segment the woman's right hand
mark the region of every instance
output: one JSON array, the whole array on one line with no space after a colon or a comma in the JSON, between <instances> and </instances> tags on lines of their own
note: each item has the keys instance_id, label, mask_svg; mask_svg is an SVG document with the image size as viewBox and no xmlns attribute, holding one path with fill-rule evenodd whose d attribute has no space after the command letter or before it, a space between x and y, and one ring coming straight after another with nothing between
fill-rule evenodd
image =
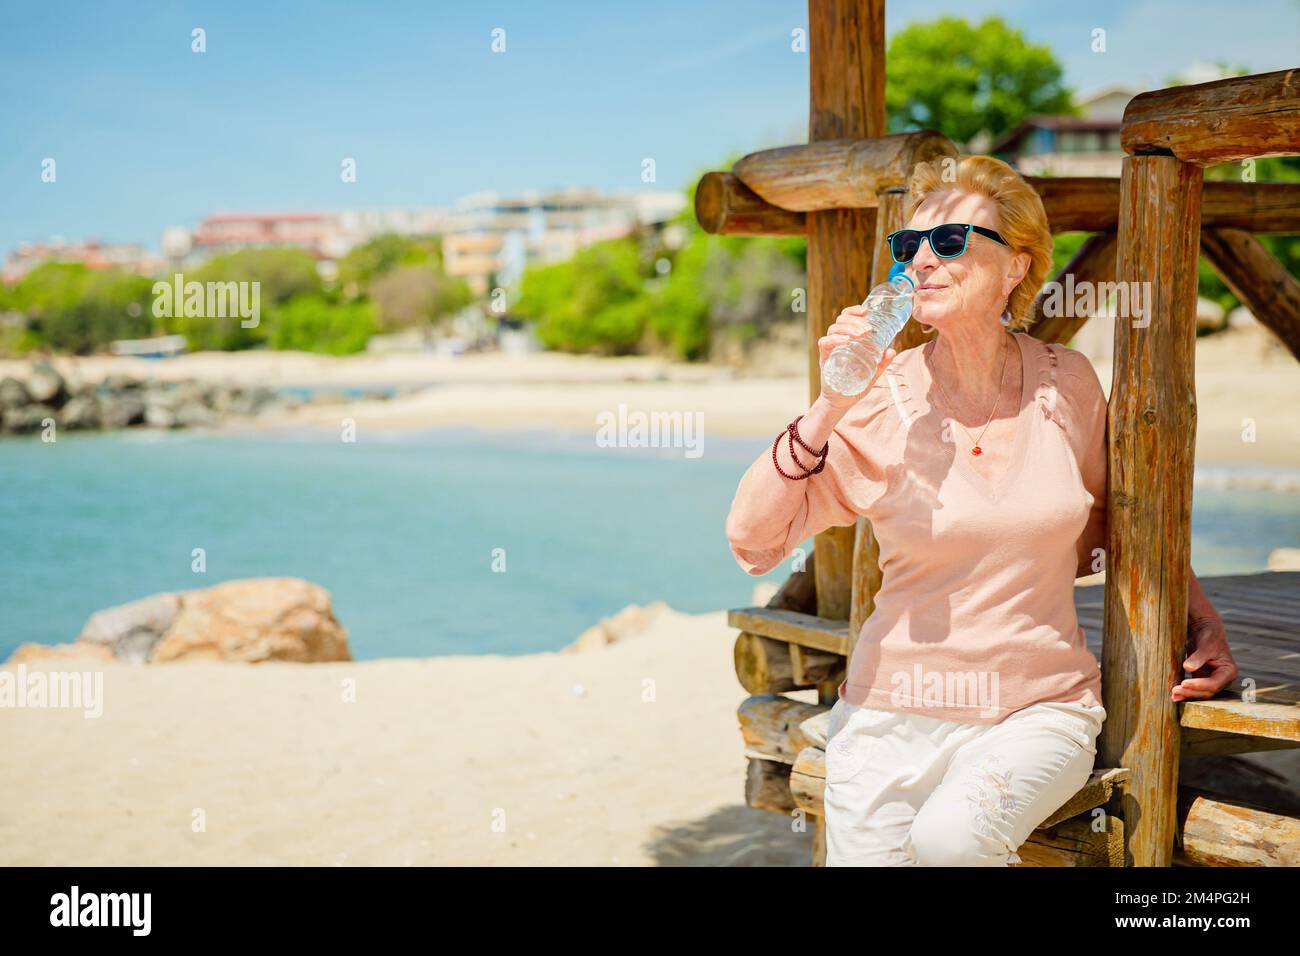
<instances>
[{"instance_id":1,"label":"woman's right hand","mask_svg":"<svg viewBox=\"0 0 1300 956\"><path fill-rule=\"evenodd\" d=\"M826 334L818 340L819 356L819 368L824 365L831 352L841 344L868 333L871 329L866 305L856 305L845 308L827 330ZM848 408L862 398L865 391L851 396L841 394L832 390L822 382L821 395L827 403L838 408ZM891 347L885 347L878 366L867 388L874 384L897 353Z\"/></svg>"}]
</instances>

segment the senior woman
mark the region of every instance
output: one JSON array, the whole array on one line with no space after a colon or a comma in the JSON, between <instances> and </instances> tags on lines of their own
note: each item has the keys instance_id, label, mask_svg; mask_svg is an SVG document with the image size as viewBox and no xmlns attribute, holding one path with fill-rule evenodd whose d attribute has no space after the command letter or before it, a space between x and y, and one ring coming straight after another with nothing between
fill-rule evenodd
<instances>
[{"instance_id":1,"label":"senior woman","mask_svg":"<svg viewBox=\"0 0 1300 956\"><path fill-rule=\"evenodd\" d=\"M867 516L879 544L883 584L861 632L828 722L825 801L826 865L1000 866L1020 861L1015 852L1033 830L1087 782L1103 720L1099 667L1076 620L1074 579L1100 569L1106 534L1106 398L1088 358L1073 349L1038 341L1025 331L1029 307L1050 266L1052 242L1042 202L1011 167L990 157L967 157L945 176L944 160L919 166L910 180L907 228L891 236L891 252L916 282L913 317L938 334L923 346L884 353L870 388L854 397L827 388L743 474L725 528L735 560L751 575L766 574L811 535ZM1190 572L1188 677L1171 689L1172 700L1212 697L1237 675L1219 617ZM845 308L818 344L823 363L833 348L866 329L863 306Z\"/></svg>"}]
</instances>

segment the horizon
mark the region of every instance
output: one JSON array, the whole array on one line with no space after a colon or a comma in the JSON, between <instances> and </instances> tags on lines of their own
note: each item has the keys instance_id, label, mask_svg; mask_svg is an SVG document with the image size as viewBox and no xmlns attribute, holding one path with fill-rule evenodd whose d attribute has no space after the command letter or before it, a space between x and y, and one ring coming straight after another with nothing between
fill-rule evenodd
<instances>
[{"instance_id":1,"label":"horizon","mask_svg":"<svg viewBox=\"0 0 1300 956\"><path fill-rule=\"evenodd\" d=\"M83 0L58 7L8 10L0 23L0 74L21 94L0 102L0 121L17 144L1 160L0 258L27 242L135 244L156 252L167 227L192 228L214 212L315 211L448 208L468 196L589 188L605 193L680 190L727 155L805 139L809 74L806 55L790 51L790 30L807 26L806 2L761 0L694 8L678 1L652 19L633 8L613 10L585 1L543 11L520 3L429 9L403 2L357 13L338 3L225 11L185 2L166 9L117 8L111 17ZM1224 31L1228 16L1209 0L1102 1L1085 11L1053 11L1017 0L929 1L891 7L886 33L946 14L978 22L995 15L1053 51L1076 98L1113 85L1150 89L1190 69L1221 62L1259 73L1291 65L1300 7L1285 0L1257 0L1245 16L1270 29ZM1108 31L1105 54L1090 51L1095 28ZM341 182L340 162L355 159L356 182ZM206 52L191 52L191 29L203 28ZM57 182L41 182L42 162L56 162ZM492 30L505 29L505 52L492 53ZM642 182L642 161L655 160L655 182Z\"/></svg>"}]
</instances>

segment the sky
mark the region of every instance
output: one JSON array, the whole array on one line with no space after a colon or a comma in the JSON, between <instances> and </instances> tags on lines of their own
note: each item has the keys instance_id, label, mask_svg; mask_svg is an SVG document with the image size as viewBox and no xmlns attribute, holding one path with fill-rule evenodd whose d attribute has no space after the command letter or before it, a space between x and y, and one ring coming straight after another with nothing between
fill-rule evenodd
<instances>
[{"instance_id":1,"label":"sky","mask_svg":"<svg viewBox=\"0 0 1300 956\"><path fill-rule=\"evenodd\" d=\"M791 30L807 26L807 0L603 0L366 2L209 0L202 2L0 0L0 258L23 240L94 239L158 247L164 226L192 226L216 210L298 210L450 205L463 196L480 191L518 192L584 186L610 191L683 187L729 155L801 140L807 127L807 55L791 51ZM1300 65L1300 3L1294 0L961 0L911 0L887 5L887 32L945 14L977 20L996 14L1055 52L1073 89L1084 94L1111 83L1154 89L1193 64L1226 61L1258 73ZM191 52L192 29L206 32L206 53ZM54 158L56 182L41 182L42 163ZM341 163L356 161L356 182L343 182ZM1092 52L1096 28L1106 30L1106 52ZM654 159L655 183L642 182L644 159ZM504 31L505 51L493 52L493 30Z\"/></svg>"}]
</instances>

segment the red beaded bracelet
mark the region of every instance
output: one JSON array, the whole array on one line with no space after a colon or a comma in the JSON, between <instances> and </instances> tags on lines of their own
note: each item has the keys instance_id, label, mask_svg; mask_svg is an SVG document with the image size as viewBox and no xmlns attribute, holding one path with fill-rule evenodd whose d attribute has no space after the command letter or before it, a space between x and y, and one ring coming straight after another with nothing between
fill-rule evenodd
<instances>
[{"instance_id":1,"label":"red beaded bracelet","mask_svg":"<svg viewBox=\"0 0 1300 956\"><path fill-rule=\"evenodd\" d=\"M811 453L819 455L819 462L814 468L809 469L802 465L794 449L794 442L797 437L797 422L802 415L787 427L786 432L788 440L790 455L795 464L805 473L800 476L790 475L783 470L778 462L777 449L780 437L779 433L774 440L772 451L772 459L777 472L789 480L802 480L821 472L824 467L829 447L828 441L820 454L815 452L799 439L799 444Z\"/></svg>"}]
</instances>

